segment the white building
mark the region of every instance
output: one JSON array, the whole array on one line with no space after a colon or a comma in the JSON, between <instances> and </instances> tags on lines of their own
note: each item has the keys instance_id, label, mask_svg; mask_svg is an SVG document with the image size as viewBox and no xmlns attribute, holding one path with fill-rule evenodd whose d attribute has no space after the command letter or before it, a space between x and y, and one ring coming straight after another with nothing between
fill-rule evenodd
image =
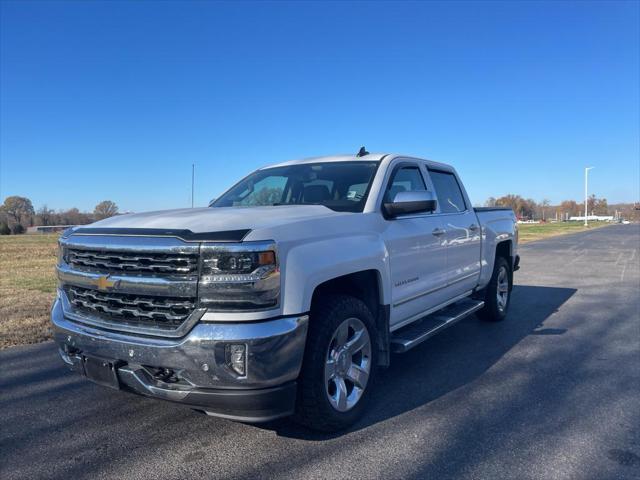
<instances>
[{"instance_id":1,"label":"white building","mask_svg":"<svg viewBox=\"0 0 640 480\"><path fill-rule=\"evenodd\" d=\"M590 215L588 215L587 218L588 221L612 221L614 220L614 216L591 215ZM573 216L568 218L571 221L584 221L586 217L582 216Z\"/></svg>"}]
</instances>

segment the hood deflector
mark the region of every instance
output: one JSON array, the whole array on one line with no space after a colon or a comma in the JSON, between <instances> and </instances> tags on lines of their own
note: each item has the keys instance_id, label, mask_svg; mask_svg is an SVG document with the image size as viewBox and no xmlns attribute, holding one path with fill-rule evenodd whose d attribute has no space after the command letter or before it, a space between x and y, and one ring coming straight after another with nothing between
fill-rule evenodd
<instances>
[{"instance_id":1,"label":"hood deflector","mask_svg":"<svg viewBox=\"0 0 640 480\"><path fill-rule=\"evenodd\" d=\"M195 233L187 229L167 229L145 228L81 228L72 231L72 235L99 235L122 236L139 236L174 237L187 242L198 242L202 241L217 242L241 242L249 233L251 229L221 231L217 232L201 232Z\"/></svg>"}]
</instances>

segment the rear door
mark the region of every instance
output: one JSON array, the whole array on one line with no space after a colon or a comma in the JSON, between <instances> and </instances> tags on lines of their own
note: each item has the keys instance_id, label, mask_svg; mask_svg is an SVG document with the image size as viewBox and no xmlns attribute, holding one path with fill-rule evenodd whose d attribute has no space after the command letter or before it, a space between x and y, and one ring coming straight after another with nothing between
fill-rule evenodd
<instances>
[{"instance_id":1,"label":"rear door","mask_svg":"<svg viewBox=\"0 0 640 480\"><path fill-rule=\"evenodd\" d=\"M475 212L469 203L468 199L455 173L450 171L429 168L428 172L438 199L439 215L446 233L447 257L446 267L448 285L447 292L452 296L460 295L473 289L478 283L481 267L481 229Z\"/></svg>"},{"instance_id":2,"label":"rear door","mask_svg":"<svg viewBox=\"0 0 640 480\"><path fill-rule=\"evenodd\" d=\"M440 303L443 289L447 283L446 260L446 240L441 217L432 213L406 214L386 221L384 235L388 251L392 285L391 327L396 329L406 320ZM390 167L390 174L387 180L383 202L392 200L398 192L405 191L427 190L424 166L417 162L403 160Z\"/></svg>"}]
</instances>

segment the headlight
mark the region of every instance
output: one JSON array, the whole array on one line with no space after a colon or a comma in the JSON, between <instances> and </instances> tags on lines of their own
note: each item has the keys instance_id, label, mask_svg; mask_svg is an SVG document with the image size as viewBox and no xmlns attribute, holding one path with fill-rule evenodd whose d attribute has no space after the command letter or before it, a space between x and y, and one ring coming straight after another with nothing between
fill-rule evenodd
<instances>
[{"instance_id":1,"label":"headlight","mask_svg":"<svg viewBox=\"0 0 640 480\"><path fill-rule=\"evenodd\" d=\"M64 230L61 235L60 238L63 239L67 238L72 234L79 228L81 227L77 226L73 226Z\"/></svg>"},{"instance_id":2,"label":"headlight","mask_svg":"<svg viewBox=\"0 0 640 480\"><path fill-rule=\"evenodd\" d=\"M59 241L58 240L57 257L57 265L62 265L66 263L66 247Z\"/></svg>"},{"instance_id":3,"label":"headlight","mask_svg":"<svg viewBox=\"0 0 640 480\"><path fill-rule=\"evenodd\" d=\"M62 245L58 244L57 255L57 265L62 265L64 262L64 254L65 256L64 248Z\"/></svg>"},{"instance_id":4,"label":"headlight","mask_svg":"<svg viewBox=\"0 0 640 480\"><path fill-rule=\"evenodd\" d=\"M74 226L68 228L63 231L58 240L58 265L61 265L67 262L65 258L66 254L66 248L61 241L66 239L76 231L80 226Z\"/></svg>"},{"instance_id":5,"label":"headlight","mask_svg":"<svg viewBox=\"0 0 640 480\"><path fill-rule=\"evenodd\" d=\"M268 309L277 307L280 293L280 274L276 256L275 247L272 243L259 242L225 246L219 245L202 245L201 250L201 263L200 270L201 274L198 291L200 305L215 311L251 311Z\"/></svg>"}]
</instances>

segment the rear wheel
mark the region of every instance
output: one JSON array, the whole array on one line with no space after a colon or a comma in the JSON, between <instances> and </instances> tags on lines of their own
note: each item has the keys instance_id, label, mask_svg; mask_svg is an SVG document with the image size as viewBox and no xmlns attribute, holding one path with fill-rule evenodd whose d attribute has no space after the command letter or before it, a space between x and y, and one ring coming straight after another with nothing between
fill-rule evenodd
<instances>
[{"instance_id":1,"label":"rear wheel","mask_svg":"<svg viewBox=\"0 0 640 480\"><path fill-rule=\"evenodd\" d=\"M489 283L485 289L484 301L485 303L484 307L478 311L478 316L484 320L491 321L502 321L506 317L510 301L512 286L512 276L510 264L504 257L496 257L493 273Z\"/></svg>"},{"instance_id":2,"label":"rear wheel","mask_svg":"<svg viewBox=\"0 0 640 480\"><path fill-rule=\"evenodd\" d=\"M319 306L312 311L308 337L298 391L296 418L299 422L313 429L324 431L336 431L347 427L359 419L365 409L375 374L376 357L375 342L375 325L372 314L363 302L353 297L342 295L327 295L318 302Z\"/></svg>"}]
</instances>

